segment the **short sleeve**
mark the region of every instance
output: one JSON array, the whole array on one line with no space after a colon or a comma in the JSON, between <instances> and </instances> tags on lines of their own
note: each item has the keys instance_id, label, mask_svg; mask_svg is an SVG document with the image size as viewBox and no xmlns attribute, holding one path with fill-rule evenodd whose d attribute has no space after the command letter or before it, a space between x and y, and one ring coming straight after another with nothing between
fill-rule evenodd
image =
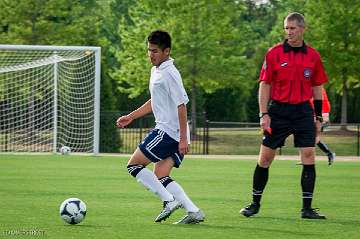
<instances>
[{"instance_id":1,"label":"short sleeve","mask_svg":"<svg viewBox=\"0 0 360 239\"><path fill-rule=\"evenodd\" d=\"M272 63L269 56L269 54L268 52L265 56L265 58L260 72L259 81L264 81L270 84L271 83L273 79L272 75L273 71L273 68Z\"/></svg>"},{"instance_id":2,"label":"short sleeve","mask_svg":"<svg viewBox=\"0 0 360 239\"><path fill-rule=\"evenodd\" d=\"M314 71L314 75L312 78L312 85L314 86L318 86L323 84L327 82L328 80L328 78L325 71L320 55L318 55L318 57L315 63Z\"/></svg>"},{"instance_id":3,"label":"short sleeve","mask_svg":"<svg viewBox=\"0 0 360 239\"><path fill-rule=\"evenodd\" d=\"M172 99L177 106L184 104L186 105L189 101L188 96L184 88L182 80L180 73L177 70L169 72L170 75L168 84L169 86L169 91L171 99Z\"/></svg>"}]
</instances>

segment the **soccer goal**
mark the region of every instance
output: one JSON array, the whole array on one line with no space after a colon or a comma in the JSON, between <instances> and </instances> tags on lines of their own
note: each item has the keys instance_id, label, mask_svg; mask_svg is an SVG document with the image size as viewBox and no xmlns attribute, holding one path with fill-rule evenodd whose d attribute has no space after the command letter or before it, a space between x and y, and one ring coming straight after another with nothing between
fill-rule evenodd
<instances>
[{"instance_id":1,"label":"soccer goal","mask_svg":"<svg viewBox=\"0 0 360 239\"><path fill-rule=\"evenodd\" d=\"M0 152L58 152L62 146L70 146L71 152L98 153L99 149L100 66L100 58L101 52L100 47L45 46L7 45L0 45Z\"/></svg>"}]
</instances>

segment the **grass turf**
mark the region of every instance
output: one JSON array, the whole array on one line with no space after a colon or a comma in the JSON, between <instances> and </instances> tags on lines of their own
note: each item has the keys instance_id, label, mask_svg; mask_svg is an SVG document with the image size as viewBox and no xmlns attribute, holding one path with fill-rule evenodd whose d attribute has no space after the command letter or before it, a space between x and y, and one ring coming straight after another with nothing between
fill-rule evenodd
<instances>
[{"instance_id":1,"label":"grass turf","mask_svg":"<svg viewBox=\"0 0 360 239\"><path fill-rule=\"evenodd\" d=\"M238 213L239 209L249 202L252 183L252 175L255 164L255 160L244 160L200 159L186 159L180 169L174 169L172 176L181 184L198 206L202 208L206 215L206 221L198 225L171 225L185 214L183 210L176 211L166 222L159 224L152 222L161 209L161 203L157 197L138 184L126 171L126 158L116 157L99 157L40 155L0 155L0 238L31 238L30 234L32 230L36 238L167 238L217 238L328 238L359 238L360 208L358 201L360 197L360 162L337 162L329 168L324 161L317 164L317 182L313 207L321 207L321 212L327 215L327 220L314 221L300 219L301 198L300 187L301 166L297 166L295 161L275 161L270 171L270 178L264 194L260 213L256 217L246 218ZM85 221L78 225L67 225L60 219L58 210L62 201L70 197L78 197L87 203L88 211Z\"/></svg>"}]
</instances>

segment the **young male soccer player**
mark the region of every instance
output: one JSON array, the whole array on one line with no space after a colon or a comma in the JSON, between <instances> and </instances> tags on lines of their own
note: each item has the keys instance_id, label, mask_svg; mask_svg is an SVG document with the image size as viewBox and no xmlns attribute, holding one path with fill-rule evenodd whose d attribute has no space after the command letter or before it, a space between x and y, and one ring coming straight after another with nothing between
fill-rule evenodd
<instances>
[{"instance_id":1,"label":"young male soccer player","mask_svg":"<svg viewBox=\"0 0 360 239\"><path fill-rule=\"evenodd\" d=\"M129 124L134 120L152 112L155 117L156 126L139 145L128 162L127 168L129 173L140 183L160 197L163 202L163 209L160 214L156 217L155 222L160 222L167 219L177 208L184 207L188 213L176 224L195 224L204 221L204 214L191 200L187 195L181 186L170 177L170 173L173 167L178 168L182 162L184 156L188 151L189 136L188 129L186 104L189 102L187 94L184 88L180 74L173 64L174 60L170 58L171 38L169 34L164 31L158 30L151 33L148 37L148 55L153 66L151 70L150 84L149 85L151 98L140 107L129 114L118 118L117 122L117 126L122 128ZM154 173L145 167L152 162L154 165Z\"/></svg>"}]
</instances>

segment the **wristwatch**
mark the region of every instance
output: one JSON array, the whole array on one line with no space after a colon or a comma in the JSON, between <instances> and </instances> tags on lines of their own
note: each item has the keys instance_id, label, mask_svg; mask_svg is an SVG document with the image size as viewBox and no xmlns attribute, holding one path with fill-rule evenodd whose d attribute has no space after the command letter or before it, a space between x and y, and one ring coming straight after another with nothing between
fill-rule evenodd
<instances>
[{"instance_id":1,"label":"wristwatch","mask_svg":"<svg viewBox=\"0 0 360 239\"><path fill-rule=\"evenodd\" d=\"M260 112L259 114L259 118L261 118L265 115L268 115L268 112Z\"/></svg>"},{"instance_id":2,"label":"wristwatch","mask_svg":"<svg viewBox=\"0 0 360 239\"><path fill-rule=\"evenodd\" d=\"M321 123L323 123L323 117L321 116L316 116L316 120L317 120Z\"/></svg>"}]
</instances>

